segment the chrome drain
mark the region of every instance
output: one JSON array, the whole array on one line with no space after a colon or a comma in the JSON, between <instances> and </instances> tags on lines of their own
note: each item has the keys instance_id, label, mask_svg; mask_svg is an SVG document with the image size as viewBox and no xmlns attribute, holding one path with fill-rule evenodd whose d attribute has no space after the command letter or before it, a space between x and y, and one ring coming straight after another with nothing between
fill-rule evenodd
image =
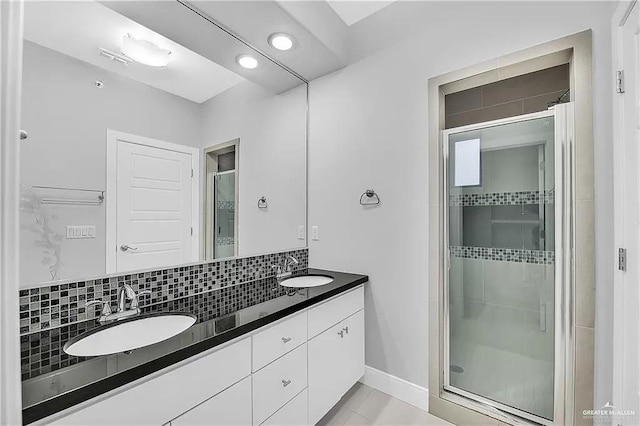
<instances>
[{"instance_id":1,"label":"chrome drain","mask_svg":"<svg viewBox=\"0 0 640 426\"><path fill-rule=\"evenodd\" d=\"M454 373L463 373L464 371L465 370L461 367L456 365L451 365L450 367L450 371Z\"/></svg>"}]
</instances>

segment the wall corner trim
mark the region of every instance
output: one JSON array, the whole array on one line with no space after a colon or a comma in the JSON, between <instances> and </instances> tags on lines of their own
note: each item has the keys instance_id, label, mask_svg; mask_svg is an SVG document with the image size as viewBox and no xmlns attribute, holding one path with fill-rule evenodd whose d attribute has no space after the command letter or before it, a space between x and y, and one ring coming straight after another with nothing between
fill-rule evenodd
<instances>
[{"instance_id":1,"label":"wall corner trim","mask_svg":"<svg viewBox=\"0 0 640 426\"><path fill-rule=\"evenodd\" d=\"M420 409L428 412L429 396L428 389L374 368L369 366L365 366L365 373L360 382L377 390L387 394L395 398L412 405Z\"/></svg>"}]
</instances>

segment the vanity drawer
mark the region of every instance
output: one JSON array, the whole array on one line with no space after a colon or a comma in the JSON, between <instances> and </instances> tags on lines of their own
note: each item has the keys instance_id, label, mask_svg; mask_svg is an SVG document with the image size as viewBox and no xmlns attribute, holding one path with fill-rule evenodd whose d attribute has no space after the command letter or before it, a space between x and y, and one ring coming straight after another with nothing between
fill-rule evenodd
<instances>
[{"instance_id":1,"label":"vanity drawer","mask_svg":"<svg viewBox=\"0 0 640 426\"><path fill-rule=\"evenodd\" d=\"M307 389L305 389L269 418L261 426L303 426L308 424L308 400Z\"/></svg>"},{"instance_id":2,"label":"vanity drawer","mask_svg":"<svg viewBox=\"0 0 640 426\"><path fill-rule=\"evenodd\" d=\"M253 423L258 426L297 395L301 391L307 387L307 347L306 343L253 374Z\"/></svg>"},{"instance_id":3,"label":"vanity drawer","mask_svg":"<svg viewBox=\"0 0 640 426\"><path fill-rule=\"evenodd\" d=\"M364 286L361 286L347 293L313 308L308 311L308 340L312 338L336 324L360 310L364 309Z\"/></svg>"},{"instance_id":4,"label":"vanity drawer","mask_svg":"<svg viewBox=\"0 0 640 426\"><path fill-rule=\"evenodd\" d=\"M307 315L306 312L285 320L258 333L252 337L253 341L253 367L252 371L256 371L305 342L307 339Z\"/></svg>"},{"instance_id":5,"label":"vanity drawer","mask_svg":"<svg viewBox=\"0 0 640 426\"><path fill-rule=\"evenodd\" d=\"M170 422L170 426L214 426L218 425L222 426L239 425L245 426L251 424L251 377L246 378L230 387L189 411Z\"/></svg>"}]
</instances>

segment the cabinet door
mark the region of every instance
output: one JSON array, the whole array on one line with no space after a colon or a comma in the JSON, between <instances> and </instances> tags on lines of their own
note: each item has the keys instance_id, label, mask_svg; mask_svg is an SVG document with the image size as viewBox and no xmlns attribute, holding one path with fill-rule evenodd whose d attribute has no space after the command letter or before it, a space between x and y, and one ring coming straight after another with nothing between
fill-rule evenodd
<instances>
[{"instance_id":1,"label":"cabinet door","mask_svg":"<svg viewBox=\"0 0 640 426\"><path fill-rule=\"evenodd\" d=\"M223 425L250 425L252 420L251 417L251 377L248 377L239 382L189 411L175 419L171 421L171 426Z\"/></svg>"},{"instance_id":2,"label":"cabinet door","mask_svg":"<svg viewBox=\"0 0 640 426\"><path fill-rule=\"evenodd\" d=\"M316 424L358 380L364 373L364 315L362 309L350 317L325 331L308 342L308 382L309 404L309 424Z\"/></svg>"},{"instance_id":3,"label":"cabinet door","mask_svg":"<svg viewBox=\"0 0 640 426\"><path fill-rule=\"evenodd\" d=\"M343 356L342 361L343 368L341 377L343 390L340 396L341 398L364 374L365 359L364 332L364 311L362 310L341 322L342 329L345 333L342 343Z\"/></svg>"}]
</instances>

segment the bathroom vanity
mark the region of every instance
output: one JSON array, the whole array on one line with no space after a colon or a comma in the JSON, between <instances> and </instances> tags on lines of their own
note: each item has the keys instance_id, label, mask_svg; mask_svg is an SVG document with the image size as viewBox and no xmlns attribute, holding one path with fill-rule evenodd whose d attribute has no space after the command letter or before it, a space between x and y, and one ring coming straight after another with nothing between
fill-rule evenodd
<instances>
[{"instance_id":1,"label":"bathroom vanity","mask_svg":"<svg viewBox=\"0 0 640 426\"><path fill-rule=\"evenodd\" d=\"M307 273L328 275L334 278L333 282L314 288L294 289L282 287L272 278L266 281L270 293L277 292L276 297L221 316L207 315L203 295L193 296L187 305L192 306L199 320L191 329L166 341L125 354L91 358L41 378L33 378L23 383L23 394L37 402L23 411L25 423L73 425L102 424L135 425L152 425L316 424L364 374L364 283L368 280L366 276L308 269ZM64 387L78 385L78 376L91 381L67 390L51 398L47 398L46 386L56 381ZM160 304L145 311L160 312L168 308ZM266 283L255 283L256 288Z\"/></svg>"}]
</instances>

